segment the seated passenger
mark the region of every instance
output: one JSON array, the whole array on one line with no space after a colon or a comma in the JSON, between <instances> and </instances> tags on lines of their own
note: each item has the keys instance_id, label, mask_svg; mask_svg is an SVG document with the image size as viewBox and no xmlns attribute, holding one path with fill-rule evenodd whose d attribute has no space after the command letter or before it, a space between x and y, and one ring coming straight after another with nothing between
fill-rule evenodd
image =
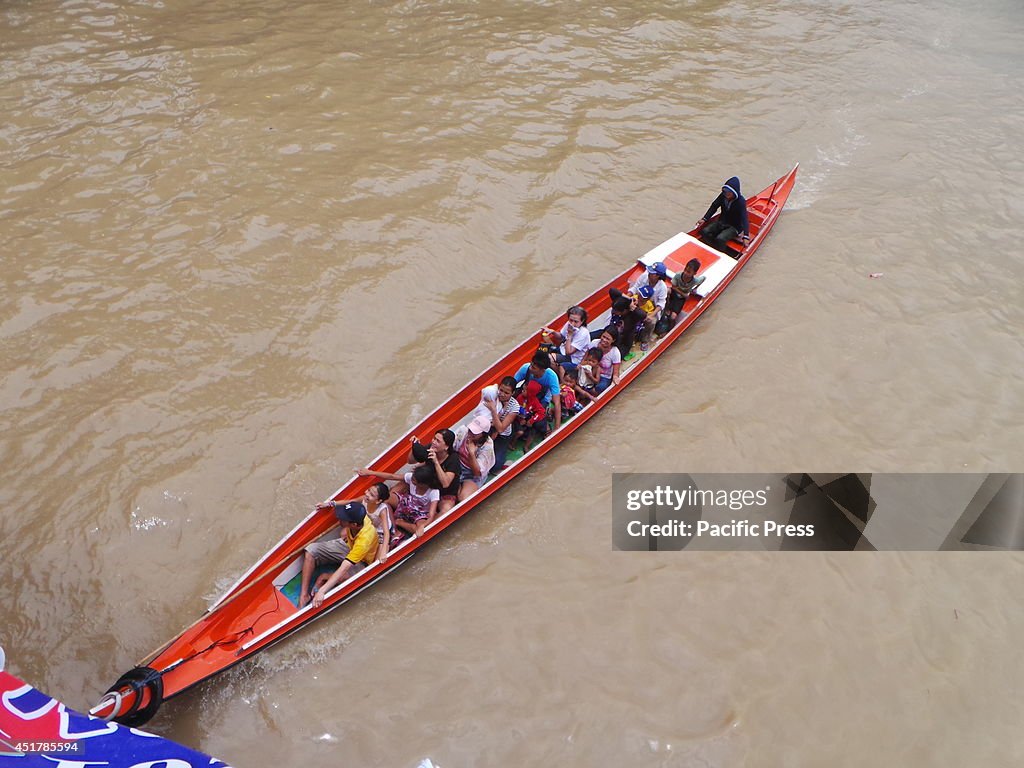
<instances>
[{"instance_id":1,"label":"seated passenger","mask_svg":"<svg viewBox=\"0 0 1024 768\"><path fill-rule=\"evenodd\" d=\"M524 453L528 452L532 446L533 438L537 437L542 440L549 432L546 411L538 396L541 389L540 383L535 380L529 382L520 396L521 400L519 414L516 420L515 431L512 438L512 443L524 438Z\"/></svg>"},{"instance_id":2,"label":"seated passenger","mask_svg":"<svg viewBox=\"0 0 1024 768\"><path fill-rule=\"evenodd\" d=\"M631 286L631 293L638 297L638 305L635 311L638 327L642 322L642 330L640 330L640 340L643 350L650 341L655 326L666 305L668 290L666 283L667 277L667 269L664 263L659 261L647 266L645 274L641 274ZM645 288L650 288L650 295L647 300L640 297ZM649 310L644 308L650 306ZM642 312L643 316L638 315Z\"/></svg>"},{"instance_id":3,"label":"seated passenger","mask_svg":"<svg viewBox=\"0 0 1024 768\"><path fill-rule=\"evenodd\" d=\"M595 387L596 394L600 394L610 386L619 384L619 376L621 364L621 354L616 344L618 334L614 328L609 327L605 329L598 341L591 342L592 348L599 348L602 354L599 365L600 378L598 383Z\"/></svg>"},{"instance_id":4,"label":"seated passenger","mask_svg":"<svg viewBox=\"0 0 1024 768\"><path fill-rule=\"evenodd\" d=\"M436 432L427 451L427 466L434 470L436 481L433 485L439 489L439 501L438 514L444 514L458 502L460 484L461 466L458 455L454 452L455 434L451 429L444 429Z\"/></svg>"},{"instance_id":5,"label":"seated passenger","mask_svg":"<svg viewBox=\"0 0 1024 768\"><path fill-rule=\"evenodd\" d=\"M448 434L447 445L449 451L454 439L453 433L449 430L442 430L436 433L429 446L420 443L416 435L410 438L411 447L406 461L413 469L417 466L424 465L434 468L433 458L430 453L430 446L438 447L439 462L444 462L448 453L444 450L445 442L444 432ZM444 479L444 473L438 467L436 471L437 479L431 485L442 491L451 479ZM390 491L394 494L400 494L408 492L408 484L403 480L398 481ZM454 466L454 474L457 480L458 475L457 466ZM457 493L457 489L452 493L454 505L454 498ZM444 494L442 492L442 508Z\"/></svg>"},{"instance_id":6,"label":"seated passenger","mask_svg":"<svg viewBox=\"0 0 1024 768\"><path fill-rule=\"evenodd\" d=\"M662 317L654 331L659 335L664 335L674 327L684 304L694 290L705 281L705 277L696 275L701 265L698 259L694 258L689 260L682 271L676 273L670 282L670 291Z\"/></svg>"},{"instance_id":7,"label":"seated passenger","mask_svg":"<svg viewBox=\"0 0 1024 768\"><path fill-rule=\"evenodd\" d=\"M377 532L380 544L375 558L385 564L390 546L390 541L393 530L392 511L387 502L390 496L390 490L385 483L381 482L370 486L364 493L361 500L357 499L323 502L317 505L317 510L332 508L361 501Z\"/></svg>"},{"instance_id":8,"label":"seated passenger","mask_svg":"<svg viewBox=\"0 0 1024 768\"><path fill-rule=\"evenodd\" d=\"M513 377L517 383L536 381L540 384L541 390L539 397L541 404L546 408L549 404L553 406L554 420L554 429L558 429L561 424L560 384L557 374L550 369L550 359L546 353L539 351L534 355L532 362L521 367Z\"/></svg>"},{"instance_id":9,"label":"seated passenger","mask_svg":"<svg viewBox=\"0 0 1024 768\"><path fill-rule=\"evenodd\" d=\"M496 474L504 468L514 423L519 409L519 404L513 395L516 383L513 377L507 376L499 383L496 401L487 403L492 419L492 429L495 457L495 462L490 474Z\"/></svg>"},{"instance_id":10,"label":"seated passenger","mask_svg":"<svg viewBox=\"0 0 1024 768\"><path fill-rule=\"evenodd\" d=\"M559 332L547 327L542 329L545 339L549 339L550 343L558 345L551 359L553 364L561 374L577 366L582 358L584 351L590 340L590 332L586 326L587 320L586 310L579 306L572 306L567 311L567 321Z\"/></svg>"},{"instance_id":11,"label":"seated passenger","mask_svg":"<svg viewBox=\"0 0 1024 768\"><path fill-rule=\"evenodd\" d=\"M749 241L749 222L746 199L742 196L738 177L731 177L721 188L721 192L711 204L704 216L698 221L696 227L700 232L700 239L707 244L732 257L738 259L741 253L729 246L729 241L738 240L745 246ZM722 213L717 220L707 223L720 208Z\"/></svg>"},{"instance_id":12,"label":"seated passenger","mask_svg":"<svg viewBox=\"0 0 1024 768\"><path fill-rule=\"evenodd\" d=\"M459 426L455 431L455 449L461 465L461 484L458 496L460 502L465 499L483 485L495 461L494 446L489 434L491 426L490 418L476 417L468 424Z\"/></svg>"},{"instance_id":13,"label":"seated passenger","mask_svg":"<svg viewBox=\"0 0 1024 768\"><path fill-rule=\"evenodd\" d=\"M431 487L437 478L433 467L421 464L412 471L403 474L387 473L365 469L357 469L356 473L361 476L375 476L385 480L403 480L408 486L407 493L394 493L396 500L394 519L395 534L391 543L393 549L412 535L422 535L426 526L433 522L436 516L440 494L437 488Z\"/></svg>"},{"instance_id":14,"label":"seated passenger","mask_svg":"<svg viewBox=\"0 0 1024 768\"><path fill-rule=\"evenodd\" d=\"M600 362L603 355L600 346L592 346L587 350L581 363L578 369L578 387L583 390L592 399L597 393L596 388L600 380Z\"/></svg>"},{"instance_id":15,"label":"seated passenger","mask_svg":"<svg viewBox=\"0 0 1024 768\"><path fill-rule=\"evenodd\" d=\"M563 381L562 392L562 402L576 414L583 410L584 406L593 400L593 396L579 385L580 367L567 372Z\"/></svg>"},{"instance_id":16,"label":"seated passenger","mask_svg":"<svg viewBox=\"0 0 1024 768\"><path fill-rule=\"evenodd\" d=\"M650 285L644 285L639 288L638 295L638 309L648 314L654 313L656 308L653 300L654 290Z\"/></svg>"},{"instance_id":17,"label":"seated passenger","mask_svg":"<svg viewBox=\"0 0 1024 768\"><path fill-rule=\"evenodd\" d=\"M377 532L363 505L359 502L338 503L331 502L318 508L332 506L341 526L340 538L310 544L305 549L303 565L299 608L303 608L312 600L313 608L319 608L330 590L374 561L377 556L379 544ZM339 563L339 567L329 576L325 575L318 583L314 596L310 594L310 582L317 565Z\"/></svg>"}]
</instances>

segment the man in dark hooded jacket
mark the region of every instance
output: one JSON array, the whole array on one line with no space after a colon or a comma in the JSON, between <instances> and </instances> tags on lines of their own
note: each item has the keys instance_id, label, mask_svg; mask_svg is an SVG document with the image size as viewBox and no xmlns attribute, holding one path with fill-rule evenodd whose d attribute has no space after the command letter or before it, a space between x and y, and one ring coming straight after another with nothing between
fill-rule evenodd
<instances>
[{"instance_id":1,"label":"man in dark hooded jacket","mask_svg":"<svg viewBox=\"0 0 1024 768\"><path fill-rule=\"evenodd\" d=\"M740 180L736 177L732 177L723 185L721 194L714 200L702 219L697 224L701 238L705 243L737 259L741 254L727 244L732 240L738 240L746 245L749 240L749 224L746 201L740 191ZM706 223L720 208L722 213L717 220L710 223Z\"/></svg>"}]
</instances>

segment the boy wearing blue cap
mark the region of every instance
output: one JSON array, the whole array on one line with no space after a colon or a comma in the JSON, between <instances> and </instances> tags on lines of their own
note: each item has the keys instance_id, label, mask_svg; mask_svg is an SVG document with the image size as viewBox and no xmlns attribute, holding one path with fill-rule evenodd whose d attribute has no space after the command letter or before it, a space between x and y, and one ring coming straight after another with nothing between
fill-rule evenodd
<instances>
[{"instance_id":1,"label":"boy wearing blue cap","mask_svg":"<svg viewBox=\"0 0 1024 768\"><path fill-rule=\"evenodd\" d=\"M638 308L646 313L653 313L655 310L655 306L653 300L653 294L654 292L650 285L644 285L639 289L639 293L637 298L638 304L637 303Z\"/></svg>"}]
</instances>

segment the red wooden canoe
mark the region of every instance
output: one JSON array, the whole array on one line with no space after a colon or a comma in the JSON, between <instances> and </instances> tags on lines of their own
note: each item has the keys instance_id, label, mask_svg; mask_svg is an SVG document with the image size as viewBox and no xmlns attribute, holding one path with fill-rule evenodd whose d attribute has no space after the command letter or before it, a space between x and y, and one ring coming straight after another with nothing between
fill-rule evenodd
<instances>
[{"instance_id":1,"label":"red wooden canoe","mask_svg":"<svg viewBox=\"0 0 1024 768\"><path fill-rule=\"evenodd\" d=\"M689 297L675 327L646 351L621 364L620 381L548 437L469 497L435 520L421 537L409 538L390 553L386 564L375 563L334 588L319 609L297 607L296 581L306 545L326 535L334 535L335 519L330 510L314 511L258 561L192 625L121 678L90 712L101 717L137 726L150 718L160 704L255 654L344 603L400 565L423 546L532 465L600 411L674 342L712 303L759 249L790 195L798 172L797 167L749 200L750 242L738 260L720 253L695 240L696 231L676 235L643 256L580 303L588 312L591 330L603 327L610 311L609 288L625 289L651 262L663 261L671 272L679 271L691 257L700 259L705 280L699 294ZM376 471L395 472L405 464L411 435L427 442L436 431L464 422L478 403L481 389L513 373L532 358L540 339L535 333L477 376L366 466ZM333 499L358 498L376 479L355 476L335 492ZM561 316L535 326L561 324Z\"/></svg>"}]
</instances>

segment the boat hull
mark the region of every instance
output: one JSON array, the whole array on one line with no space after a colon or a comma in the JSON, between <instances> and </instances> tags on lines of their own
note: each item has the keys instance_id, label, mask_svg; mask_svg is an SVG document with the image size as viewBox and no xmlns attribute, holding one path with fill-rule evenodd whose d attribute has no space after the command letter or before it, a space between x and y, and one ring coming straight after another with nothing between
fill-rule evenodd
<instances>
[{"instance_id":1,"label":"boat hull","mask_svg":"<svg viewBox=\"0 0 1024 768\"><path fill-rule=\"evenodd\" d=\"M97 716L118 719L137 717L139 710L151 714L160 703L241 662L343 604L397 568L421 548L533 465L601 411L659 357L705 312L755 254L776 221L793 188L797 167L748 201L752 238L737 260L713 250L696 240L696 230L679 234L653 249L580 303L592 318L591 329L602 327L593 321L607 315L610 309L609 289L625 289L652 261L662 261L673 271L681 270L689 258L699 258L705 278L702 296L692 296L685 305L676 326L647 351L623 367L619 384L608 388L602 395L464 501L433 522L422 535L403 542L383 563L376 563L333 589L320 609L300 608L286 594L286 585L294 580L305 546L328 533L337 524L330 510L314 512L302 521L219 598L199 620L142 662L140 668L157 672L161 686L130 686L119 680L112 690L91 712ZM366 466L381 472L397 472L406 462L410 437L428 439L437 431L465 421L479 401L481 389L513 373L532 358L540 341L535 333L483 371ZM376 479L355 476L332 495L334 499L359 497ZM536 325L556 325L561 317Z\"/></svg>"}]
</instances>

